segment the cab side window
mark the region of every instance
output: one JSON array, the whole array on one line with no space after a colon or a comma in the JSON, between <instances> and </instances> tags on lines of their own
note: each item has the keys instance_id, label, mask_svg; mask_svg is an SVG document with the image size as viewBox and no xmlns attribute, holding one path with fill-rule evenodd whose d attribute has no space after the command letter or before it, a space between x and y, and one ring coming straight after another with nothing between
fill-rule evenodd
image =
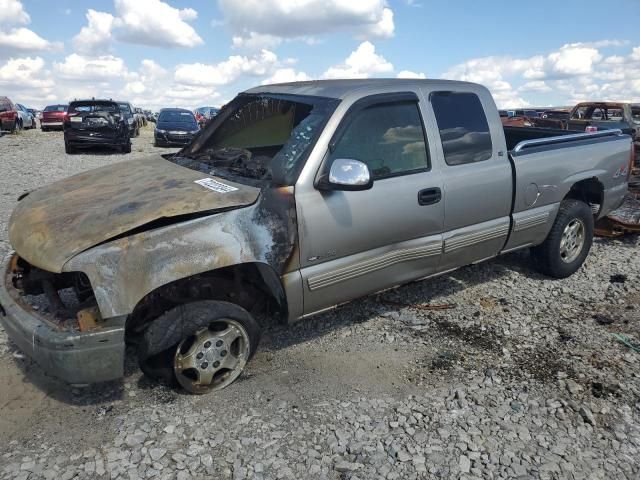
<instances>
[{"instance_id":1,"label":"cab side window","mask_svg":"<svg viewBox=\"0 0 640 480\"><path fill-rule=\"evenodd\" d=\"M464 92L433 92L430 97L438 126L446 163L451 166L478 162L487 160L492 157L492 142L488 124L484 109L477 95L472 93Z\"/></svg>"},{"instance_id":2,"label":"cab side window","mask_svg":"<svg viewBox=\"0 0 640 480\"><path fill-rule=\"evenodd\" d=\"M427 170L429 166L427 148L422 121L416 102L403 102L399 103L374 105L357 112L334 147L331 158L355 159L367 164L374 180Z\"/></svg>"}]
</instances>

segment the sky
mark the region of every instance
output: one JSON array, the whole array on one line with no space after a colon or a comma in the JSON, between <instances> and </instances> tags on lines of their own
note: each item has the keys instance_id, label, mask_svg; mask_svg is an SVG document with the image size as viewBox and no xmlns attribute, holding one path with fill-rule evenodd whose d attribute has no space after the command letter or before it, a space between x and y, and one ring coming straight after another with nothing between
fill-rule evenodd
<instances>
[{"instance_id":1,"label":"sky","mask_svg":"<svg viewBox=\"0 0 640 480\"><path fill-rule=\"evenodd\" d=\"M0 0L0 94L33 108L77 98L98 97L127 100L142 108L218 106L227 102L239 92L259 84L312 79L390 77L443 78L477 82L489 87L500 108L531 106L568 106L584 100L640 101L640 0L543 0L525 1L503 0L33 0Z\"/></svg>"}]
</instances>

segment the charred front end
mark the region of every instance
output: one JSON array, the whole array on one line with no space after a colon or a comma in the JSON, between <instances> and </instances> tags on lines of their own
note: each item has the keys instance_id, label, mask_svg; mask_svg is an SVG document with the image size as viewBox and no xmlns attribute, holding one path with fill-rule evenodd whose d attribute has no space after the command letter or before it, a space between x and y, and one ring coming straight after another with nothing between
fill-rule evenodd
<instances>
[{"instance_id":1,"label":"charred front end","mask_svg":"<svg viewBox=\"0 0 640 480\"><path fill-rule=\"evenodd\" d=\"M2 281L0 285L0 322L11 339L19 348L54 376L73 384L91 383L116 379L123 375L124 353L124 319L112 318L105 322L101 317L87 276L79 272L53 273L34 267L14 254L9 254L2 263Z\"/></svg>"}]
</instances>

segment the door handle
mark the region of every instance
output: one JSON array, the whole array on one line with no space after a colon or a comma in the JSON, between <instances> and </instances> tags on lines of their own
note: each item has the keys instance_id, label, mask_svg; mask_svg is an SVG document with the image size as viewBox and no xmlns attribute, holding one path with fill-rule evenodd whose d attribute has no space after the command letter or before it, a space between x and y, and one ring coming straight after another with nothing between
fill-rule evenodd
<instances>
[{"instance_id":1,"label":"door handle","mask_svg":"<svg viewBox=\"0 0 640 480\"><path fill-rule=\"evenodd\" d=\"M433 188L429 188L418 191L418 202L420 206L431 205L437 203L441 200L442 196L440 188L435 187Z\"/></svg>"}]
</instances>

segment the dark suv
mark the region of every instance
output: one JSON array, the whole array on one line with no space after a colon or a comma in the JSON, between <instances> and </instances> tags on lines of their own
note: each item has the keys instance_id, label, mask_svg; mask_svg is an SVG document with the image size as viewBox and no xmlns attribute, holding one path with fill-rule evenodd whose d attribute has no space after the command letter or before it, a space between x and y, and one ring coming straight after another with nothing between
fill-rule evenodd
<instances>
[{"instance_id":1,"label":"dark suv","mask_svg":"<svg viewBox=\"0 0 640 480\"><path fill-rule=\"evenodd\" d=\"M128 123L117 102L109 100L91 100L74 101L69 104L68 112L64 120L64 134L65 150L67 154L75 153L77 149L98 146L112 147L123 153L131 153L130 131Z\"/></svg>"}]
</instances>

